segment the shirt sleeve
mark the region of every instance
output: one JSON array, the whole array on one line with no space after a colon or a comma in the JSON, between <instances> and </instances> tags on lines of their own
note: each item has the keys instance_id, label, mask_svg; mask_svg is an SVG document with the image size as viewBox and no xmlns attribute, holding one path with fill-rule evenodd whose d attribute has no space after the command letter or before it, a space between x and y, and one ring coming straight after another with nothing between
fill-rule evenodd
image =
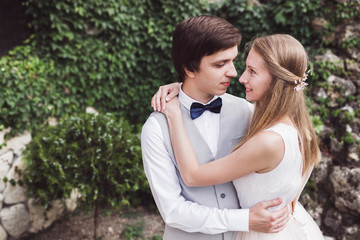
<instances>
[{"instance_id":1,"label":"shirt sleeve","mask_svg":"<svg viewBox=\"0 0 360 240\"><path fill-rule=\"evenodd\" d=\"M181 188L175 166L171 160L170 156L165 147L161 130L160 125L154 117L150 117L144 125L142 131L141 140L144 168L155 201L161 215L166 224L171 227L180 229L187 232L199 232L207 234L217 234L229 231L249 231L249 209L225 209L221 210L217 208L209 207L186 200L181 194Z\"/></svg>"}]
</instances>

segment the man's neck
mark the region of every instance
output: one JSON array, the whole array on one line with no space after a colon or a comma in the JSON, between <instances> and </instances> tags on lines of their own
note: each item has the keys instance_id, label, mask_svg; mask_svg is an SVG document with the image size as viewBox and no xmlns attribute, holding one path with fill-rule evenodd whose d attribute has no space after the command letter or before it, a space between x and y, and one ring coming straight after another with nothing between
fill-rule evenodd
<instances>
[{"instance_id":1,"label":"man's neck","mask_svg":"<svg viewBox=\"0 0 360 240\"><path fill-rule=\"evenodd\" d=\"M205 104L209 102L214 96L214 95L207 94L200 91L197 87L192 85L185 81L182 85L182 89L185 94L191 98L201 103Z\"/></svg>"}]
</instances>

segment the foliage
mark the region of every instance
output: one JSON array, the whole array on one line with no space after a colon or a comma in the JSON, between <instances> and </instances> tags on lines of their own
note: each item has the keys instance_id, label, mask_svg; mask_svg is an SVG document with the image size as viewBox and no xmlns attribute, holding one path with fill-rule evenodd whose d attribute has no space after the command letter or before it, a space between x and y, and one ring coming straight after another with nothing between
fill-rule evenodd
<instances>
[{"instance_id":1,"label":"foliage","mask_svg":"<svg viewBox=\"0 0 360 240\"><path fill-rule=\"evenodd\" d=\"M118 1L106 0L69 1L25 0L25 7L32 20L31 26L35 35L25 45L16 49L0 60L3 69L1 86L5 87L10 81L17 88L8 88L2 94L0 121L5 126L21 131L26 129L35 130L47 121L49 116L59 117L81 111L87 106L93 106L100 111L109 112L124 117L135 124L143 123L151 111L149 101L159 85L173 81L177 78L170 59L172 33L177 23L183 19L194 15L207 14L217 15L225 18L239 28L243 36L240 52L241 54L243 45L257 35L277 33L289 33L301 41L307 48L321 45L321 35L312 31L311 20L316 17L328 16L328 5L321 0L308 0L292 1L280 0L255 2L242 0L217 1L213 3L203 0L186 1L182 0L171 1L163 0L140 0L134 1L122 0ZM329 22L336 23L355 14L351 7L345 5L341 7L347 15ZM243 97L244 93L241 84L234 84L229 88L229 92ZM243 67L243 54L240 55L236 63L240 74ZM15 66L21 74L15 74L11 72ZM346 44L356 44L355 40ZM26 92L22 89L26 85Z\"/></svg>"},{"instance_id":2,"label":"foliage","mask_svg":"<svg viewBox=\"0 0 360 240\"><path fill-rule=\"evenodd\" d=\"M131 125L124 119L117 120L112 114L100 114L96 116L92 114L80 114L63 118L55 127L49 126L37 134L24 152L24 157L26 166L24 172L24 181L27 186L27 193L29 197L37 199L48 209L51 200L67 198L73 189L78 189L82 197L82 207L92 209L97 201L101 205L108 205L112 207L127 206L138 206L143 198L150 205L151 196L141 162L141 152L138 134L133 134Z\"/></svg>"},{"instance_id":3,"label":"foliage","mask_svg":"<svg viewBox=\"0 0 360 240\"><path fill-rule=\"evenodd\" d=\"M149 102L153 93L158 86L166 81L173 81L175 77L170 58L171 42L171 36L177 22L186 17L203 13L207 13L207 4L197 1L171 1L159 0L155 1L145 0L129 1L125 0L115 1L109 0L99 1L95 0L79 1L70 1L26 0L27 12L34 18L32 25L35 31L36 42L39 50L43 55L53 57L57 67L53 69L54 75L62 85L63 89L69 89L71 95L76 96L77 102L94 107L105 112L111 112L124 116L134 123L142 123L151 111Z\"/></svg>"},{"instance_id":4,"label":"foliage","mask_svg":"<svg viewBox=\"0 0 360 240\"><path fill-rule=\"evenodd\" d=\"M133 223L134 224L126 224L125 229L121 232L122 239L128 240L143 239L143 232L145 228L145 222L143 219L142 221Z\"/></svg>"},{"instance_id":5,"label":"foliage","mask_svg":"<svg viewBox=\"0 0 360 240\"><path fill-rule=\"evenodd\" d=\"M333 39L335 35L337 27L345 23L350 23L353 21L360 20L360 0L352 0L348 1L341 2L331 1L324 10L324 19L326 19L326 23L324 27L324 42L329 46L337 48L337 52L339 52L344 55L346 55L347 49L353 48L358 49L360 48L360 40L356 37L352 39L348 38L340 41L335 44L334 43Z\"/></svg>"},{"instance_id":6,"label":"foliage","mask_svg":"<svg viewBox=\"0 0 360 240\"><path fill-rule=\"evenodd\" d=\"M34 71L40 75L48 85L38 88L36 92L48 99L37 99L46 103L36 105L34 101L26 105L31 107L11 109L12 115L4 114L4 124L20 130L36 128L44 122L44 118L50 115L58 116L83 110L87 106L93 106L101 111L110 112L124 117L134 123L143 123L151 110L149 101L159 85L174 81L176 77L170 58L172 33L177 23L183 19L194 15L209 14L223 16L240 29L244 38L243 44L258 34L268 34L278 32L290 33L306 44L316 44L319 38L315 34L311 34L310 19L314 17L321 6L320 0L312 0L292 1L276 0L276 4L265 2L259 5L251 5L248 1L238 0L210 3L206 1L186 1L182 0L172 1L161 0L113 1L109 0L67 1L27 0L25 4L28 14L32 16L32 25L35 38L27 44L36 44L37 50L26 46L27 54L13 59L8 68L17 65L17 61L24 61L31 65L37 66L33 56L37 54L41 64L45 65L46 72ZM233 85L230 92L241 96L243 88L238 84ZM24 114L30 114L32 121L24 122ZM7 80L16 81L16 76L8 74ZM10 89L11 94L18 94L19 89ZM8 111L14 103L4 108ZM301 11L291 11L294 9L301 9ZM236 64L241 66L240 59Z\"/></svg>"},{"instance_id":7,"label":"foliage","mask_svg":"<svg viewBox=\"0 0 360 240\"><path fill-rule=\"evenodd\" d=\"M50 115L51 111L48 104L52 99L53 88L48 88L48 73L52 70L52 66L50 62L45 62L38 57L30 54L32 48L29 46L20 46L9 52L9 56L6 56L0 59L1 70L0 73L0 88L2 89L0 92L0 122L7 127L9 126L22 130L27 129L41 125L43 122L42 118Z\"/></svg>"},{"instance_id":8,"label":"foliage","mask_svg":"<svg viewBox=\"0 0 360 240\"><path fill-rule=\"evenodd\" d=\"M35 131L45 124L50 117L59 117L71 112L78 111L84 111L85 106L81 100L70 93L68 88L64 87L60 81L53 75L56 68L54 61L48 58L40 57L35 49L34 43L31 37L23 46L19 46L9 52L9 56L5 56L0 59L0 86L2 90L0 93L0 122L6 127L12 127L14 131L10 131L10 136L18 132L23 132L24 130Z\"/></svg>"},{"instance_id":9,"label":"foliage","mask_svg":"<svg viewBox=\"0 0 360 240\"><path fill-rule=\"evenodd\" d=\"M120 235L120 239L134 240L136 239L140 240L141 239L145 239L144 237L145 223L144 219L139 219L140 215L138 210L134 209L130 209L130 210L123 212L122 217L130 219L132 219L129 224L126 224L123 230ZM151 239L154 240L161 240L163 236L156 234L154 234Z\"/></svg>"},{"instance_id":10,"label":"foliage","mask_svg":"<svg viewBox=\"0 0 360 240\"><path fill-rule=\"evenodd\" d=\"M0 144L0 151L2 147L6 146L6 143L4 142ZM4 130L4 127L1 123L0 126L0 132ZM1 182L1 178L0 180Z\"/></svg>"},{"instance_id":11,"label":"foliage","mask_svg":"<svg viewBox=\"0 0 360 240\"><path fill-rule=\"evenodd\" d=\"M324 86L327 84L325 80L326 80L332 75L337 75L341 76L345 74L344 69L338 66L342 64L342 62L341 61L337 62L321 61L314 61L309 64L312 71L311 77L312 83L316 83L321 85L322 87L327 88L330 86Z\"/></svg>"},{"instance_id":12,"label":"foliage","mask_svg":"<svg viewBox=\"0 0 360 240\"><path fill-rule=\"evenodd\" d=\"M151 240L162 240L162 236L161 235L157 235L157 234L153 236Z\"/></svg>"},{"instance_id":13,"label":"foliage","mask_svg":"<svg viewBox=\"0 0 360 240\"><path fill-rule=\"evenodd\" d=\"M338 145L338 149L337 152L331 152L331 154L335 155L338 162L346 162L348 148L354 144L358 145L359 141L354 138L353 131L352 129L356 130L360 126L357 120L360 116L359 107L360 98L358 93L345 90L345 85L349 83L351 87L351 80L345 80L352 73L338 67L338 63L324 62L316 62L313 64L315 72L312 77L314 80L312 88L317 92L320 88L322 91L324 96L311 96L312 101L309 107L312 116L313 124L317 133L322 135L322 147L328 148L330 146L335 144L335 141ZM323 81L329 79L330 75L334 75L340 78L345 78L342 83L336 83ZM327 127L323 133L322 131L324 130L323 125ZM333 140L332 144L329 142Z\"/></svg>"},{"instance_id":14,"label":"foliage","mask_svg":"<svg viewBox=\"0 0 360 240\"><path fill-rule=\"evenodd\" d=\"M253 1L235 0L228 1L225 1L224 6L219 10L217 14L226 14L226 18L237 27L239 28L244 38L243 43L250 41L254 36L278 33L286 33L292 35L305 45L308 46L319 44L320 40L320 35L313 32L311 26L311 21L316 17L322 13L321 9L323 4L321 0L307 0L295 1L279 0L265 1L261 4L251 3Z\"/></svg>"},{"instance_id":15,"label":"foliage","mask_svg":"<svg viewBox=\"0 0 360 240\"><path fill-rule=\"evenodd\" d=\"M359 19L360 17L359 7L360 1L358 0L353 0L349 1L339 2L333 1L329 2L324 10L324 17L328 20L328 24L326 26L327 33L329 34L338 26L346 22L350 21L354 19Z\"/></svg>"},{"instance_id":16,"label":"foliage","mask_svg":"<svg viewBox=\"0 0 360 240\"><path fill-rule=\"evenodd\" d=\"M245 45L255 37L258 36L280 33L290 34L300 41L304 46L309 47L317 46L321 44L321 35L313 31L311 25L311 20L322 14L322 8L324 3L320 0L312 0L290 1L282 0L262 1L260 5L252 1L236 0L224 1L224 5L214 13L219 16L223 16L241 31L243 39L239 51L239 56L235 64L240 75L245 67L244 62L246 57L242 50ZM237 95L241 97L245 97L243 85L237 84L233 84L229 89L229 93Z\"/></svg>"}]
</instances>

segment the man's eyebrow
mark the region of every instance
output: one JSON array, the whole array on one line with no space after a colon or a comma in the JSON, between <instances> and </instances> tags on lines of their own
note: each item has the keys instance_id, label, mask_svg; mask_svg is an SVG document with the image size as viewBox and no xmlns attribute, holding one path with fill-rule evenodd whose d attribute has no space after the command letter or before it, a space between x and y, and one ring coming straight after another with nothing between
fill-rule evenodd
<instances>
[{"instance_id":1,"label":"man's eyebrow","mask_svg":"<svg viewBox=\"0 0 360 240\"><path fill-rule=\"evenodd\" d=\"M213 61L214 63L219 62L225 62L232 61L238 57L237 55L235 58L228 58L216 60Z\"/></svg>"},{"instance_id":2,"label":"man's eyebrow","mask_svg":"<svg viewBox=\"0 0 360 240\"><path fill-rule=\"evenodd\" d=\"M231 60L229 59L218 59L220 60L216 60L212 61L215 63L222 62L226 62Z\"/></svg>"}]
</instances>

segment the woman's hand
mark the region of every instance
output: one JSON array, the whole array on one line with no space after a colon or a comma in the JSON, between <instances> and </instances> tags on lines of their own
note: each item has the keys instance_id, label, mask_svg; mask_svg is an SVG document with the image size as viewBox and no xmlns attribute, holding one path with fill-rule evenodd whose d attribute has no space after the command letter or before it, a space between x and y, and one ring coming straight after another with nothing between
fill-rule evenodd
<instances>
[{"instance_id":1,"label":"woman's hand","mask_svg":"<svg viewBox=\"0 0 360 240\"><path fill-rule=\"evenodd\" d=\"M163 110L160 111L165 114L169 122L173 122L181 118L182 114L181 110L180 109L180 105L179 101L177 97L176 97L171 100L172 101L167 102L167 107Z\"/></svg>"},{"instance_id":2,"label":"woman's hand","mask_svg":"<svg viewBox=\"0 0 360 240\"><path fill-rule=\"evenodd\" d=\"M153 97L151 102L152 108L153 106L154 111L162 111L166 109L167 103L168 102L172 99L177 96L180 90L181 84L182 83L173 83L162 86L160 86L158 91L157 92Z\"/></svg>"}]
</instances>

